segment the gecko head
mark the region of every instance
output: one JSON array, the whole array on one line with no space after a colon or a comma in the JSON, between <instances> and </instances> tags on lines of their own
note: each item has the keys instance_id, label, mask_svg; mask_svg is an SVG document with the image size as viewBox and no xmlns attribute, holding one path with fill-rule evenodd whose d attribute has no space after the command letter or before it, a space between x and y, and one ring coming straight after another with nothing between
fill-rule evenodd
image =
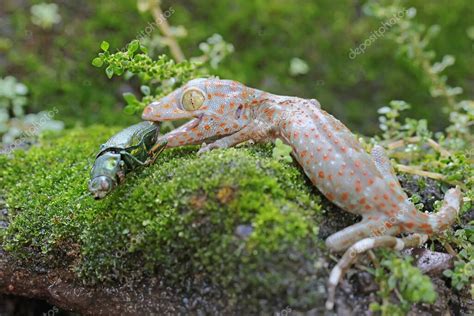
<instances>
[{"instance_id":1,"label":"gecko head","mask_svg":"<svg viewBox=\"0 0 474 316\"><path fill-rule=\"evenodd\" d=\"M196 133L203 134L206 138L231 134L243 128L249 121L248 109L249 99L251 89L235 81L210 78L198 78L190 81L163 98L148 105L144 110L142 115L142 119L155 122L170 121L181 119L193 119L190 128Z\"/></svg>"}]
</instances>

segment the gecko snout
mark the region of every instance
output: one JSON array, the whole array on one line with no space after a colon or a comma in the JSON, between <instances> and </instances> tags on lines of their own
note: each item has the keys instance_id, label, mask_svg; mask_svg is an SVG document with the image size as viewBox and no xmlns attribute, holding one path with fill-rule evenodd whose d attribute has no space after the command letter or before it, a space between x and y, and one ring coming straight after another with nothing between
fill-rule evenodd
<instances>
[{"instance_id":1,"label":"gecko snout","mask_svg":"<svg viewBox=\"0 0 474 316\"><path fill-rule=\"evenodd\" d=\"M142 119L145 120L153 120L155 117L155 109L159 104L159 102L155 102L157 101L151 103L147 106L146 106L142 114Z\"/></svg>"}]
</instances>

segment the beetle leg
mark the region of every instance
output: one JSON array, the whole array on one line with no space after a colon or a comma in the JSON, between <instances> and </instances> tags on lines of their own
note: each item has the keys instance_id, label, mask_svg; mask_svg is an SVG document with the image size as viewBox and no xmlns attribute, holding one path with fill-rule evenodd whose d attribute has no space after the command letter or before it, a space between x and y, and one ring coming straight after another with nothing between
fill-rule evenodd
<instances>
[{"instance_id":1,"label":"beetle leg","mask_svg":"<svg viewBox=\"0 0 474 316\"><path fill-rule=\"evenodd\" d=\"M154 164L157 158L164 150L166 148L167 142L165 139L164 141L154 145L152 148L148 153L150 157L146 160L144 164L145 166L149 166Z\"/></svg>"}]
</instances>

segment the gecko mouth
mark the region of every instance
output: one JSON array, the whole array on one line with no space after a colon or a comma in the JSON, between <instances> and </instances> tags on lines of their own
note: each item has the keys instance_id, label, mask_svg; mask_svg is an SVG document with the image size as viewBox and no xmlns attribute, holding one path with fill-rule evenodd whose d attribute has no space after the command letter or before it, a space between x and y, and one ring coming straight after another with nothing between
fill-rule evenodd
<instances>
[{"instance_id":1,"label":"gecko mouth","mask_svg":"<svg viewBox=\"0 0 474 316\"><path fill-rule=\"evenodd\" d=\"M187 130L190 130L196 128L201 123L203 116L203 114L200 114L195 118L187 123L188 124Z\"/></svg>"}]
</instances>

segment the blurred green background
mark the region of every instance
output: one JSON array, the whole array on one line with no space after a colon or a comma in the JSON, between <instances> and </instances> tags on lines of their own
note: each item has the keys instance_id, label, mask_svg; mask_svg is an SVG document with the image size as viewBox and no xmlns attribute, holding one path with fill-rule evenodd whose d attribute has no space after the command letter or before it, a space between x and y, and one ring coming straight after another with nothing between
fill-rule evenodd
<instances>
[{"instance_id":1,"label":"blurred green background","mask_svg":"<svg viewBox=\"0 0 474 316\"><path fill-rule=\"evenodd\" d=\"M447 114L441 111L441 100L432 98L417 69L401 55L396 53L397 43L384 37L380 38L354 59L349 58L350 49L354 49L381 25L379 20L365 14L363 7L365 1L345 0L292 1L276 0L181 0L161 2L162 11L173 9L168 22L186 35L177 39L187 57L200 55L199 44L215 33L220 34L225 41L234 45L234 52L225 58L213 72L221 77L238 80L248 85L279 94L318 99L323 107L359 133L372 134L378 132L377 109L388 104L390 100L400 99L414 105L408 114L415 118L427 118L431 130L440 130L447 125ZM57 107L58 113L54 119L64 121L67 127L97 123L124 126L139 120L139 115L129 116L123 112L124 102L122 92L140 93L138 80L108 79L103 70L91 66L91 60L98 54L100 43L104 40L110 42L112 52L135 38L154 20L149 13L139 13L136 0L56 0L57 11L50 26L39 24L31 7L44 1L22 0L2 0L0 8L0 77L14 76L28 88L26 111L32 113ZM463 87L461 98L472 98L474 94L473 40L474 16L473 2L468 0L433 1L413 0L402 2L405 7L415 7L417 11L416 19L425 25L440 25L440 34L431 41L430 48L437 52L437 59L448 53L456 58L455 64L446 70L450 85ZM167 48L156 45L152 57L168 52ZM149 39L160 33L156 28Z\"/></svg>"}]
</instances>

